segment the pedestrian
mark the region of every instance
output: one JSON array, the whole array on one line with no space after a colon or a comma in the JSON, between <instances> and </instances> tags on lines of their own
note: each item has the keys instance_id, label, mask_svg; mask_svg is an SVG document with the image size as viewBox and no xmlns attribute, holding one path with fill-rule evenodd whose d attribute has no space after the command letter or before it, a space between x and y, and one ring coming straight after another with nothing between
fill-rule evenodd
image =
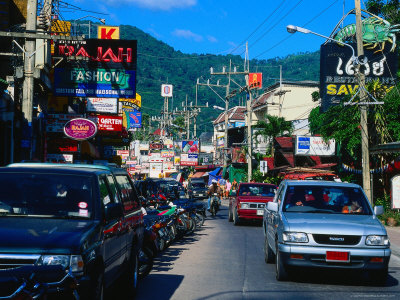
<instances>
[{"instance_id":1,"label":"pedestrian","mask_svg":"<svg viewBox=\"0 0 400 300\"><path fill-rule=\"evenodd\" d=\"M238 189L238 181L237 183L236 178L234 178L234 179L231 186L231 190L233 191L237 191Z\"/></svg>"},{"instance_id":2,"label":"pedestrian","mask_svg":"<svg viewBox=\"0 0 400 300\"><path fill-rule=\"evenodd\" d=\"M231 188L232 184L230 182L228 178L226 181L225 187L226 189L226 197L229 197L229 195Z\"/></svg>"}]
</instances>

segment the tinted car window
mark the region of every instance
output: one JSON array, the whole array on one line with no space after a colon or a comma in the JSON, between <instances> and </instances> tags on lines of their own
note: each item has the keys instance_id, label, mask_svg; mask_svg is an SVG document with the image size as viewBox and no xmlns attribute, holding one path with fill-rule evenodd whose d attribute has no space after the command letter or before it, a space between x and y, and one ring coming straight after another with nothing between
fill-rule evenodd
<instances>
[{"instance_id":1,"label":"tinted car window","mask_svg":"<svg viewBox=\"0 0 400 300\"><path fill-rule=\"evenodd\" d=\"M124 209L125 212L129 212L131 211L138 206L138 201L136 193L133 188L127 176L123 175L116 175L116 180L121 190L122 202Z\"/></svg>"},{"instance_id":2,"label":"tinted car window","mask_svg":"<svg viewBox=\"0 0 400 300\"><path fill-rule=\"evenodd\" d=\"M194 182L193 184L192 182L192 187L195 188L204 188L205 187L205 183L198 182Z\"/></svg>"},{"instance_id":3,"label":"tinted car window","mask_svg":"<svg viewBox=\"0 0 400 300\"><path fill-rule=\"evenodd\" d=\"M58 217L63 218L68 217L87 218L91 217L93 205L92 190L92 182L91 177L62 174L48 174L8 173L6 174L0 174L0 216L18 216L22 215L46 217Z\"/></svg>"},{"instance_id":4,"label":"tinted car window","mask_svg":"<svg viewBox=\"0 0 400 300\"><path fill-rule=\"evenodd\" d=\"M271 197L275 196L275 194L276 188L272 187L273 186L259 185L244 185L240 187L239 195L242 196L256 196Z\"/></svg>"},{"instance_id":5,"label":"tinted car window","mask_svg":"<svg viewBox=\"0 0 400 300\"><path fill-rule=\"evenodd\" d=\"M360 188L331 186L317 186L308 185L304 186L288 186L282 210L289 212L320 212L346 214L365 214L370 215L372 213L368 204L368 201Z\"/></svg>"}]
</instances>

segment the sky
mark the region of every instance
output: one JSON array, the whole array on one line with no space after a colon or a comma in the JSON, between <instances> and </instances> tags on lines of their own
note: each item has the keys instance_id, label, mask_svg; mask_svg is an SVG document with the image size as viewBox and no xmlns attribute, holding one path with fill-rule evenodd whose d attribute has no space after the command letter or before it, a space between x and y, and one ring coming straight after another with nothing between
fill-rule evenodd
<instances>
[{"instance_id":1,"label":"sky","mask_svg":"<svg viewBox=\"0 0 400 300\"><path fill-rule=\"evenodd\" d=\"M96 22L96 18L105 18L107 25L130 25L135 26L159 40L184 53L211 54L236 54L244 56L246 42L248 42L249 54L250 59L259 59L282 58L288 55L303 52L313 52L318 50L324 39L315 35L299 33L289 34L286 29L288 24L304 27L322 35L329 35L341 19L345 13L354 8L354 0L255 0L251 1L237 0L73 0L63 2L60 9L63 19L76 19L81 18ZM346 23L355 23L355 16L351 15L346 19ZM361 0L362 8L364 2Z\"/></svg>"}]
</instances>

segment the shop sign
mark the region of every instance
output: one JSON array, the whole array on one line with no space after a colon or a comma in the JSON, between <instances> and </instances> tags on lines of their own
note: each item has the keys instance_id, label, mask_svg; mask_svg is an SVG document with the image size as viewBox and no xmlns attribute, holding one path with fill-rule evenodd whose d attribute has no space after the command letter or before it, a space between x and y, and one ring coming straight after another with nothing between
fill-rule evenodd
<instances>
[{"instance_id":1,"label":"shop sign","mask_svg":"<svg viewBox=\"0 0 400 300\"><path fill-rule=\"evenodd\" d=\"M92 121L87 119L81 118L77 118L69 121L65 124L64 128L64 132L67 137L77 140L86 140L91 138L95 136L97 132L97 128L96 124Z\"/></svg>"},{"instance_id":2,"label":"shop sign","mask_svg":"<svg viewBox=\"0 0 400 300\"><path fill-rule=\"evenodd\" d=\"M142 114L139 110L138 112L135 108L135 110L128 112L125 113L129 114L129 124L127 124L127 127L128 129L133 128L141 128L142 124ZM127 119L128 121L128 118Z\"/></svg>"},{"instance_id":3,"label":"shop sign","mask_svg":"<svg viewBox=\"0 0 400 300\"><path fill-rule=\"evenodd\" d=\"M46 131L49 132L53 132L62 133L64 129L65 124L69 121L76 118L82 118L83 116L84 115L70 114L49 114L47 115L46 126Z\"/></svg>"},{"instance_id":4,"label":"shop sign","mask_svg":"<svg viewBox=\"0 0 400 300\"><path fill-rule=\"evenodd\" d=\"M181 154L180 165L183 166L197 166L198 164L198 154L187 154L183 153Z\"/></svg>"},{"instance_id":5,"label":"shop sign","mask_svg":"<svg viewBox=\"0 0 400 300\"><path fill-rule=\"evenodd\" d=\"M149 145L149 149L152 150L158 149L159 150L163 148L163 144L156 143L152 143L150 144Z\"/></svg>"},{"instance_id":6,"label":"shop sign","mask_svg":"<svg viewBox=\"0 0 400 300\"><path fill-rule=\"evenodd\" d=\"M129 150L117 150L117 155L123 157L128 157L129 155Z\"/></svg>"},{"instance_id":7,"label":"shop sign","mask_svg":"<svg viewBox=\"0 0 400 300\"><path fill-rule=\"evenodd\" d=\"M99 116L92 117L89 119L91 119L97 124L99 132L100 131L105 131L118 132L122 131L122 117L116 116L103 116L99 115Z\"/></svg>"},{"instance_id":8,"label":"shop sign","mask_svg":"<svg viewBox=\"0 0 400 300\"><path fill-rule=\"evenodd\" d=\"M316 156L331 156L335 155L335 140L333 139L326 141L321 137L314 137L296 136L296 144L295 155Z\"/></svg>"},{"instance_id":9,"label":"shop sign","mask_svg":"<svg viewBox=\"0 0 400 300\"><path fill-rule=\"evenodd\" d=\"M123 110L127 110L134 109L140 110L141 106L141 97L140 95L136 93L136 98L119 98L119 102L122 107Z\"/></svg>"},{"instance_id":10,"label":"shop sign","mask_svg":"<svg viewBox=\"0 0 400 300\"><path fill-rule=\"evenodd\" d=\"M65 138L49 138L49 140L47 144L47 151L50 152L56 153L61 152L77 152L78 150L78 141Z\"/></svg>"},{"instance_id":11,"label":"shop sign","mask_svg":"<svg viewBox=\"0 0 400 300\"><path fill-rule=\"evenodd\" d=\"M161 150L161 157L165 157L166 158L170 157L174 157L175 154L173 150Z\"/></svg>"},{"instance_id":12,"label":"shop sign","mask_svg":"<svg viewBox=\"0 0 400 300\"><path fill-rule=\"evenodd\" d=\"M86 100L86 109L88 112L105 113L115 113L115 115L118 111L118 99L116 98L94 98L88 97Z\"/></svg>"},{"instance_id":13,"label":"shop sign","mask_svg":"<svg viewBox=\"0 0 400 300\"><path fill-rule=\"evenodd\" d=\"M120 30L119 26L98 26L98 39L119 39L120 37Z\"/></svg>"},{"instance_id":14,"label":"shop sign","mask_svg":"<svg viewBox=\"0 0 400 300\"><path fill-rule=\"evenodd\" d=\"M249 82L248 84L250 89L261 89L262 87L262 73L249 73Z\"/></svg>"}]
</instances>

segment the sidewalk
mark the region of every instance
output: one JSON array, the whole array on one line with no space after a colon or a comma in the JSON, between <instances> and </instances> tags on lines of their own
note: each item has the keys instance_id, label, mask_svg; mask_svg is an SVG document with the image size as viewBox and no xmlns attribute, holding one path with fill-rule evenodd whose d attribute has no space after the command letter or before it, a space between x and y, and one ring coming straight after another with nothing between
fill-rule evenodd
<instances>
[{"instance_id":1,"label":"sidewalk","mask_svg":"<svg viewBox=\"0 0 400 300\"><path fill-rule=\"evenodd\" d=\"M385 226L386 229L389 237L390 239L390 246L392 253L392 255L395 255L400 258L400 226L393 227L387 226Z\"/></svg>"}]
</instances>

